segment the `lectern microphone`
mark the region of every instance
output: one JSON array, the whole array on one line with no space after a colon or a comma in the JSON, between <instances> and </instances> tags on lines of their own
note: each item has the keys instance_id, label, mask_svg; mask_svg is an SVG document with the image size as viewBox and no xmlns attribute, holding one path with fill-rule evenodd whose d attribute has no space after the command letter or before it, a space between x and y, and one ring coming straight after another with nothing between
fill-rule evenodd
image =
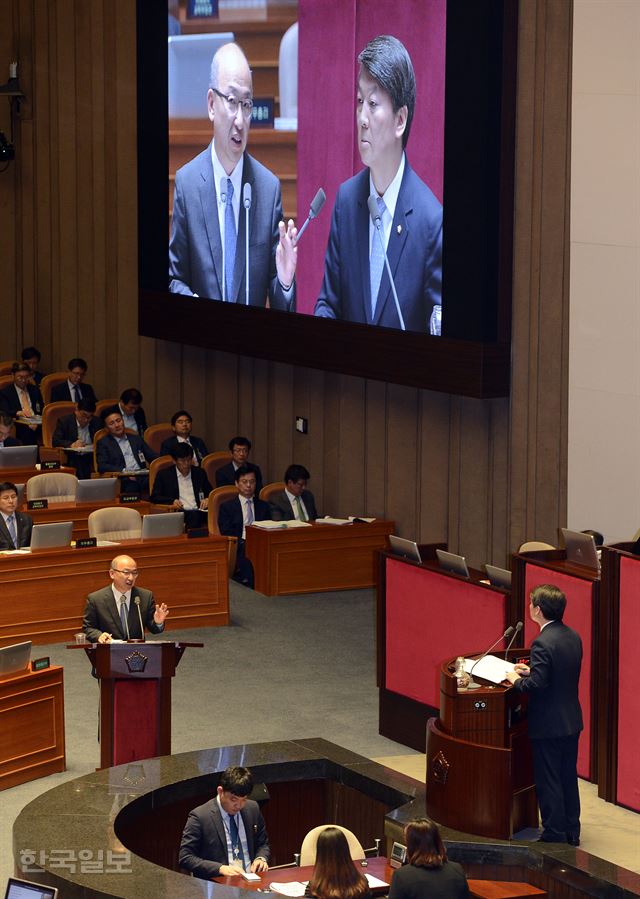
<instances>
[{"instance_id":1,"label":"lectern microphone","mask_svg":"<svg viewBox=\"0 0 640 899\"><path fill-rule=\"evenodd\" d=\"M517 636L523 627L523 621L518 621L510 641L505 651L505 662L508 658L508 654L511 648L514 643Z\"/></svg>"},{"instance_id":2,"label":"lectern microphone","mask_svg":"<svg viewBox=\"0 0 640 899\"><path fill-rule=\"evenodd\" d=\"M136 605L140 624L141 630L141 637L142 641L145 641L145 634L140 609L140 597L135 597L134 601Z\"/></svg>"},{"instance_id":3,"label":"lectern microphone","mask_svg":"<svg viewBox=\"0 0 640 899\"><path fill-rule=\"evenodd\" d=\"M482 661L501 640L508 639L514 634L514 627L510 626L504 632L475 662L472 667L470 672L471 680L467 689L478 689L483 685L476 683L473 679L473 671L480 661Z\"/></svg>"}]
</instances>

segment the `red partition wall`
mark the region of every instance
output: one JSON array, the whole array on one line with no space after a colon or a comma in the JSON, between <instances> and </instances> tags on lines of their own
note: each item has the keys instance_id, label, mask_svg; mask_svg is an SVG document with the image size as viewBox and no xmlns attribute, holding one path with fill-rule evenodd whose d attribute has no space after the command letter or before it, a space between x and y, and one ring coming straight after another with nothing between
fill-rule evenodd
<instances>
[{"instance_id":1,"label":"red partition wall","mask_svg":"<svg viewBox=\"0 0 640 899\"><path fill-rule=\"evenodd\" d=\"M617 676L618 680L617 771L616 802L640 812L640 762L638 756L638 741L640 737L640 692L634 672L637 668L636 661L640 631L640 557L621 556L620 560L619 603L619 622L618 635L619 647Z\"/></svg>"},{"instance_id":2,"label":"red partition wall","mask_svg":"<svg viewBox=\"0 0 640 899\"><path fill-rule=\"evenodd\" d=\"M299 42L297 188L298 220L302 224L318 187L323 186L327 196L325 208L301 240L296 277L298 285L298 311L312 314L321 284L331 215L338 186L360 170L362 165L357 147L355 115L357 56L369 40L379 34L392 34L404 43L410 53L416 74L417 88L416 110L407 149L409 163L442 202L443 196L445 30L446 0L323 0L299 0Z\"/></svg>"},{"instance_id":3,"label":"red partition wall","mask_svg":"<svg viewBox=\"0 0 640 899\"><path fill-rule=\"evenodd\" d=\"M388 558L386 564L386 689L438 709L440 705L440 666L444 658L474 651L479 652L487 648L505 628L507 594L477 583L463 580L439 571L412 565Z\"/></svg>"},{"instance_id":4,"label":"red partition wall","mask_svg":"<svg viewBox=\"0 0 640 899\"><path fill-rule=\"evenodd\" d=\"M538 627L528 618L527 614L530 592L536 587L542 584L554 584L566 594L567 606L564 618L565 623L577 631L583 641L583 658L579 688L579 695L584 721L584 731L579 743L578 762L578 774L585 779L594 779L592 768L592 721L595 721L592 690L593 634L594 611L593 604L593 580L589 580L533 564L527 562L525 580L525 645L529 646L539 632Z\"/></svg>"}]
</instances>

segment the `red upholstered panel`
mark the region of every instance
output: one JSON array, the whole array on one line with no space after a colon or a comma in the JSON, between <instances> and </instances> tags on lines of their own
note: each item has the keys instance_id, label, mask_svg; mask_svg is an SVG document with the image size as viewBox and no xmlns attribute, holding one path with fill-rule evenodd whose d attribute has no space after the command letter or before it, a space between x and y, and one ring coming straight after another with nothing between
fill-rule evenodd
<instances>
[{"instance_id":1,"label":"red upholstered panel","mask_svg":"<svg viewBox=\"0 0 640 899\"><path fill-rule=\"evenodd\" d=\"M339 185L362 169L356 141L355 125L357 56L369 40L379 34L392 34L403 42L411 56L417 80L417 102L407 149L409 163L442 202L443 194L445 35L446 0L321 0L298 0L299 44L297 187L298 227L305 221L311 200L320 186L325 189L327 201L321 215L309 228L301 242L296 274L298 311L312 314L322 281L325 254L333 206Z\"/></svg>"},{"instance_id":2,"label":"red upholstered panel","mask_svg":"<svg viewBox=\"0 0 640 899\"><path fill-rule=\"evenodd\" d=\"M386 688L436 708L440 707L439 666L446 658L467 652L484 651L505 628L505 608L504 595L481 586L453 578L439 572L415 567L393 559L386 559Z\"/></svg>"},{"instance_id":3,"label":"red upholstered panel","mask_svg":"<svg viewBox=\"0 0 640 899\"><path fill-rule=\"evenodd\" d=\"M158 681L152 679L146 680L117 680L115 684L114 697L114 765L157 756L158 724L157 693Z\"/></svg>"},{"instance_id":4,"label":"red upholstered panel","mask_svg":"<svg viewBox=\"0 0 640 899\"><path fill-rule=\"evenodd\" d=\"M553 584L565 593L567 600L567 606L563 621L580 635L583 645L583 659L579 687L579 697L583 714L584 730L579 742L578 761L578 773L583 778L590 779L590 769L591 757L589 736L591 732L592 711L591 696L592 646L593 613L592 604L592 582L580 578L543 568L534 564L527 564L525 583L525 645L529 646L539 631L538 627L528 618L529 594L537 586L544 584Z\"/></svg>"},{"instance_id":5,"label":"red upholstered panel","mask_svg":"<svg viewBox=\"0 0 640 899\"><path fill-rule=\"evenodd\" d=\"M638 757L638 745L640 738L640 694L635 676L630 676L636 667L635 663L640 626L640 560L623 556L620 561L619 663L618 670L618 728L617 801L640 812L640 761Z\"/></svg>"}]
</instances>

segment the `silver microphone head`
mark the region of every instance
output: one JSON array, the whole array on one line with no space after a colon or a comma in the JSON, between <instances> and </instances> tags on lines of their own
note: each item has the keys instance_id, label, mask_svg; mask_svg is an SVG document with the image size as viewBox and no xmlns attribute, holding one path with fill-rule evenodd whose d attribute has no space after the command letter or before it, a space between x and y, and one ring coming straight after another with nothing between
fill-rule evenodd
<instances>
[{"instance_id":1,"label":"silver microphone head","mask_svg":"<svg viewBox=\"0 0 640 899\"><path fill-rule=\"evenodd\" d=\"M134 600L135 603L138 607L140 604L140 597L135 597Z\"/></svg>"},{"instance_id":2,"label":"silver microphone head","mask_svg":"<svg viewBox=\"0 0 640 899\"><path fill-rule=\"evenodd\" d=\"M251 184L247 182L243 187L243 204L246 209L250 209L252 202L252 189Z\"/></svg>"},{"instance_id":3,"label":"silver microphone head","mask_svg":"<svg viewBox=\"0 0 640 899\"><path fill-rule=\"evenodd\" d=\"M219 192L220 202L226 205L227 196L226 177L222 176L220 179Z\"/></svg>"},{"instance_id":4,"label":"silver microphone head","mask_svg":"<svg viewBox=\"0 0 640 899\"><path fill-rule=\"evenodd\" d=\"M310 208L310 212L309 214L310 218L315 218L319 213L323 207L326 200L326 195L323 189L320 187L311 203Z\"/></svg>"},{"instance_id":5,"label":"silver microphone head","mask_svg":"<svg viewBox=\"0 0 640 899\"><path fill-rule=\"evenodd\" d=\"M377 202L375 196L372 195L368 198L367 203L371 219L376 227L379 225L381 218Z\"/></svg>"}]
</instances>

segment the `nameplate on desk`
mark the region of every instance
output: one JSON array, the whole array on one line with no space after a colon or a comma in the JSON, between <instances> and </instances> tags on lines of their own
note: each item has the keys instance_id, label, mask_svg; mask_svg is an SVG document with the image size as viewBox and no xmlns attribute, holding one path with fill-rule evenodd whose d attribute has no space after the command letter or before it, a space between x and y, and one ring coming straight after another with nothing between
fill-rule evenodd
<instances>
[{"instance_id":1,"label":"nameplate on desk","mask_svg":"<svg viewBox=\"0 0 640 899\"><path fill-rule=\"evenodd\" d=\"M93 548L97 547L97 537L89 537L75 540L75 548L78 549L89 548Z\"/></svg>"},{"instance_id":2,"label":"nameplate on desk","mask_svg":"<svg viewBox=\"0 0 640 899\"><path fill-rule=\"evenodd\" d=\"M29 511L36 510L48 509L48 499L37 499L35 500L31 500L27 502L27 507Z\"/></svg>"},{"instance_id":3,"label":"nameplate on desk","mask_svg":"<svg viewBox=\"0 0 640 899\"><path fill-rule=\"evenodd\" d=\"M120 495L120 504L128 504L135 503L140 501L140 495L135 493L126 493Z\"/></svg>"},{"instance_id":4,"label":"nameplate on desk","mask_svg":"<svg viewBox=\"0 0 640 899\"><path fill-rule=\"evenodd\" d=\"M50 667L50 657L40 657L42 658L35 659L31 661L31 670L34 672L44 670Z\"/></svg>"},{"instance_id":5,"label":"nameplate on desk","mask_svg":"<svg viewBox=\"0 0 640 899\"><path fill-rule=\"evenodd\" d=\"M61 465L59 460L55 461L46 461L41 463L41 471L47 471L56 470L60 469Z\"/></svg>"}]
</instances>

